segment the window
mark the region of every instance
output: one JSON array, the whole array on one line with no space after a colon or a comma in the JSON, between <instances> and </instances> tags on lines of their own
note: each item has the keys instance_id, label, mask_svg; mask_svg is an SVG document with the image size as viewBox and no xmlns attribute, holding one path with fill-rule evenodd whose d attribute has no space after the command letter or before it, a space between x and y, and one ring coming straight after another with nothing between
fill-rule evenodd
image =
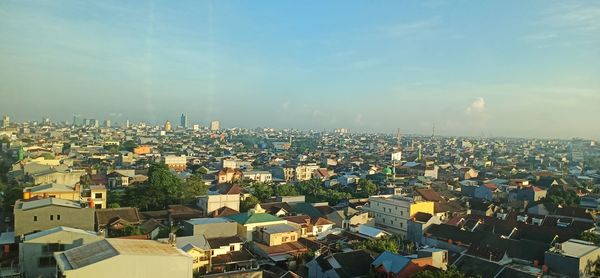
<instances>
[{"instance_id":1,"label":"window","mask_svg":"<svg viewBox=\"0 0 600 278\"><path fill-rule=\"evenodd\" d=\"M400 223L400 227L402 228L403 227L403 223Z\"/></svg>"},{"instance_id":2,"label":"window","mask_svg":"<svg viewBox=\"0 0 600 278\"><path fill-rule=\"evenodd\" d=\"M33 219L33 221L37 221L37 216L34 216Z\"/></svg>"},{"instance_id":3,"label":"window","mask_svg":"<svg viewBox=\"0 0 600 278\"><path fill-rule=\"evenodd\" d=\"M57 215L57 220L60 220L60 215Z\"/></svg>"},{"instance_id":4,"label":"window","mask_svg":"<svg viewBox=\"0 0 600 278\"><path fill-rule=\"evenodd\" d=\"M230 251L235 251L235 245L230 245Z\"/></svg>"},{"instance_id":5,"label":"window","mask_svg":"<svg viewBox=\"0 0 600 278\"><path fill-rule=\"evenodd\" d=\"M95 198L97 199L101 199L102 197L102 193L95 193Z\"/></svg>"},{"instance_id":6,"label":"window","mask_svg":"<svg viewBox=\"0 0 600 278\"><path fill-rule=\"evenodd\" d=\"M50 220L52 221L54 217L54 215L50 215Z\"/></svg>"},{"instance_id":7,"label":"window","mask_svg":"<svg viewBox=\"0 0 600 278\"><path fill-rule=\"evenodd\" d=\"M56 243L52 243L50 244L49 244L42 246L42 252L45 253L51 253L61 251L65 251L65 245L63 244Z\"/></svg>"},{"instance_id":8,"label":"window","mask_svg":"<svg viewBox=\"0 0 600 278\"><path fill-rule=\"evenodd\" d=\"M56 263L53 256L49 256L51 257L43 257L39 258L39 262L38 266L41 267L48 267L55 266L56 264Z\"/></svg>"},{"instance_id":9,"label":"window","mask_svg":"<svg viewBox=\"0 0 600 278\"><path fill-rule=\"evenodd\" d=\"M295 236L291 236L291 240L294 241L295 241Z\"/></svg>"},{"instance_id":10,"label":"window","mask_svg":"<svg viewBox=\"0 0 600 278\"><path fill-rule=\"evenodd\" d=\"M102 208L102 204L95 204L94 208L95 206L95 209L101 209Z\"/></svg>"}]
</instances>

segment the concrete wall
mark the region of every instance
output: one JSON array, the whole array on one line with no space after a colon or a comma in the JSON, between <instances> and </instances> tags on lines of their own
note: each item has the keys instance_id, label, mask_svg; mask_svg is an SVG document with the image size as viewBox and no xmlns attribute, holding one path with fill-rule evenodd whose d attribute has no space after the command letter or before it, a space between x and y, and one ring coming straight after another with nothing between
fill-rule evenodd
<instances>
[{"instance_id":1,"label":"concrete wall","mask_svg":"<svg viewBox=\"0 0 600 278\"><path fill-rule=\"evenodd\" d=\"M209 195L203 196L198 198L197 205L204 210L207 215L221 208L226 206L232 209L239 211L240 203L240 196L237 194L224 195L218 194L220 195Z\"/></svg>"},{"instance_id":2,"label":"concrete wall","mask_svg":"<svg viewBox=\"0 0 600 278\"><path fill-rule=\"evenodd\" d=\"M94 230L94 208L72 208L55 205L51 205L34 209L26 210L14 209L15 217L15 235L22 235L31 233L35 231L41 231L60 226L75 228L92 231ZM37 216L37 221L34 221L34 216ZM51 215L53 216L53 220L49 220ZM58 220L58 215L60 215L60 220Z\"/></svg>"},{"instance_id":3,"label":"concrete wall","mask_svg":"<svg viewBox=\"0 0 600 278\"><path fill-rule=\"evenodd\" d=\"M275 246L280 245L284 243L293 242L297 241L299 237L298 233L294 231L290 232L282 233L269 234L265 233L263 235L263 240L268 243L269 246Z\"/></svg>"}]
</instances>

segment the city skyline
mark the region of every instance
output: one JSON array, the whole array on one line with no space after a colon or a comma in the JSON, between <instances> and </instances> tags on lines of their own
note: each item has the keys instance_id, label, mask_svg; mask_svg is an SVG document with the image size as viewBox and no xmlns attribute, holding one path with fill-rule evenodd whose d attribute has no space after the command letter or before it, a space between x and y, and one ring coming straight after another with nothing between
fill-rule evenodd
<instances>
[{"instance_id":1,"label":"city skyline","mask_svg":"<svg viewBox=\"0 0 600 278\"><path fill-rule=\"evenodd\" d=\"M4 1L0 6L0 79L1 110L15 121L38 120L48 117L54 121L71 121L74 113L86 118L119 122L179 123L179 115L185 114L189 123L200 123L205 126L218 119L226 127L263 127L327 130L343 127L356 131L393 133L398 127L408 134L431 134L432 124L436 125L436 134L445 135L562 138L580 137L598 139L600 128L594 120L600 117L600 50L600 4L586 1L552 1L536 2L514 1L474 3L440 1L405 3L354 3L338 2L301 4L288 2L270 4L214 1L179 3L172 5L150 1L139 3L103 2L54 2Z\"/></svg>"}]
</instances>

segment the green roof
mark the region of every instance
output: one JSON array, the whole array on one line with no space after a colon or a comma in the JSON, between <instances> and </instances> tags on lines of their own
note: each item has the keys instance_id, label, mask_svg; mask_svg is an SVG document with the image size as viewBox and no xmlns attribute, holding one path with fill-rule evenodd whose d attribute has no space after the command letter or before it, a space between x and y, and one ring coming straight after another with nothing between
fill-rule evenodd
<instances>
[{"instance_id":1,"label":"green roof","mask_svg":"<svg viewBox=\"0 0 600 278\"><path fill-rule=\"evenodd\" d=\"M283 220L273 215L266 213L258 213L244 212L246 213L241 213L227 216L225 217L243 225L249 224L260 223L279 221Z\"/></svg>"}]
</instances>

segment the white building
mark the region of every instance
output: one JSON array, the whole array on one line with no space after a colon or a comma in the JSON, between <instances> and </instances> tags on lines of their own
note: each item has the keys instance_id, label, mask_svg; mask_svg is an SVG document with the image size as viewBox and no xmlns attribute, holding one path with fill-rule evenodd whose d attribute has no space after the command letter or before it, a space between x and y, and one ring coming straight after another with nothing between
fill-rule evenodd
<instances>
[{"instance_id":1,"label":"white building","mask_svg":"<svg viewBox=\"0 0 600 278\"><path fill-rule=\"evenodd\" d=\"M218 121L212 121L210 127L211 127L211 131L216 131L220 130L220 122Z\"/></svg>"},{"instance_id":2,"label":"white building","mask_svg":"<svg viewBox=\"0 0 600 278\"><path fill-rule=\"evenodd\" d=\"M268 171L243 171L242 174L243 179L248 179L257 182L268 182L272 181L272 174Z\"/></svg>"},{"instance_id":3,"label":"white building","mask_svg":"<svg viewBox=\"0 0 600 278\"><path fill-rule=\"evenodd\" d=\"M396 195L390 196L373 196L369 197L369 204L364 206L363 209L369 211L370 216L375 219L375 226L391 233L400 235L404 238L406 238L408 234L408 221L418 212L434 214L434 202L423 201L420 196L409 197Z\"/></svg>"},{"instance_id":4,"label":"white building","mask_svg":"<svg viewBox=\"0 0 600 278\"><path fill-rule=\"evenodd\" d=\"M199 197L198 196L197 205L199 208L203 209L206 215L210 215L213 212L224 207L227 207L234 210L239 211L240 209L240 194L211 194Z\"/></svg>"}]
</instances>

